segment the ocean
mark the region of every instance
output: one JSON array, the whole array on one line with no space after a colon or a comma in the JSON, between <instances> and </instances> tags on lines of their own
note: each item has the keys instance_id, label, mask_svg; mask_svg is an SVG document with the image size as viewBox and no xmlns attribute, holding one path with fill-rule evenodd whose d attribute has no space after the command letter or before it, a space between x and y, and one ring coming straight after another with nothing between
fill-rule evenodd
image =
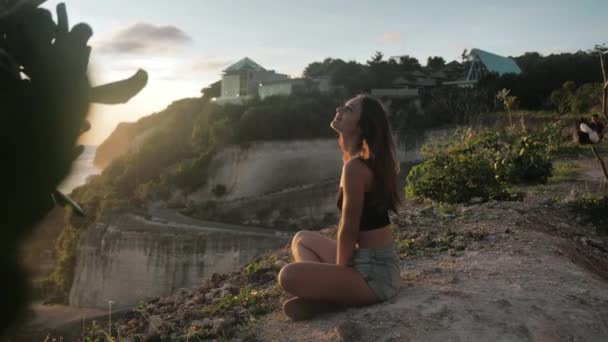
<instances>
[{"instance_id":1,"label":"ocean","mask_svg":"<svg viewBox=\"0 0 608 342\"><path fill-rule=\"evenodd\" d=\"M85 145L85 149L72 165L72 168L70 173L59 186L58 189L68 195L73 189L86 183L87 178L92 175L100 174L102 170L94 166L93 163L97 146L89 145Z\"/></svg>"}]
</instances>

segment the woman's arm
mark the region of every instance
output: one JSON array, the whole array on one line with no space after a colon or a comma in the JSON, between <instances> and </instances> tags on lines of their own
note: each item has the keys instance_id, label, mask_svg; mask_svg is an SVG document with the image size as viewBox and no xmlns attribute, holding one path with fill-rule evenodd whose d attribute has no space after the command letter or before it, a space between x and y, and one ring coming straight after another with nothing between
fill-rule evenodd
<instances>
[{"instance_id":1,"label":"woman's arm","mask_svg":"<svg viewBox=\"0 0 608 342\"><path fill-rule=\"evenodd\" d=\"M342 207L342 214L337 239L337 253L336 262L338 265L347 266L349 261L352 256L358 237L364 199L366 172L365 166L361 162L352 160L345 165L344 170L343 200Z\"/></svg>"}]
</instances>

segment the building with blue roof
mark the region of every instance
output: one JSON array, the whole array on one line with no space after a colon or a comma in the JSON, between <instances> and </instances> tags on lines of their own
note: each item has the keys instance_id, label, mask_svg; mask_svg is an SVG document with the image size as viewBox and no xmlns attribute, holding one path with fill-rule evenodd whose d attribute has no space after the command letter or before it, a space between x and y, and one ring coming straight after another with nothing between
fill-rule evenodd
<instances>
[{"instance_id":1,"label":"building with blue roof","mask_svg":"<svg viewBox=\"0 0 608 342\"><path fill-rule=\"evenodd\" d=\"M498 55L480 49L474 48L464 57L470 64L465 78L453 81L443 82L444 85L454 85L462 87L473 87L481 78L490 73L495 73L501 76L508 74L521 74L522 71L515 61L511 58Z\"/></svg>"}]
</instances>

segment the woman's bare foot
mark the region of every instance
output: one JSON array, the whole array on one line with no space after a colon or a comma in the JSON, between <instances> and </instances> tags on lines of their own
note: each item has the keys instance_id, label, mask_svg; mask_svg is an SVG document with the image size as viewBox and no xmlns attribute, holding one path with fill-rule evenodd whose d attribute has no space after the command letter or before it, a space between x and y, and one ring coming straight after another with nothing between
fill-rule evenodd
<instances>
[{"instance_id":1,"label":"woman's bare foot","mask_svg":"<svg viewBox=\"0 0 608 342\"><path fill-rule=\"evenodd\" d=\"M332 312L340 310L342 307L338 305L321 301L310 300L294 297L283 303L283 311L288 317L294 321L297 321L309 319L320 313L327 312Z\"/></svg>"}]
</instances>

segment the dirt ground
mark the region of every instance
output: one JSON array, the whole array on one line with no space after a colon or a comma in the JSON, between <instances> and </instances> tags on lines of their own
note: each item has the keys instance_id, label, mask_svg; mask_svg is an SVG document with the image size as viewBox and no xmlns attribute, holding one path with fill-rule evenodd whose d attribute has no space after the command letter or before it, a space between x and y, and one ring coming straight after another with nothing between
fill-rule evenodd
<instances>
[{"instance_id":1,"label":"dirt ground","mask_svg":"<svg viewBox=\"0 0 608 342\"><path fill-rule=\"evenodd\" d=\"M413 236L417 239L433 238L435 232L449 230L453 236L474 236L478 239L460 239L462 244L455 249L453 243L444 251L402 256L402 286L398 296L387 302L363 308L352 308L338 313L324 314L306 322L291 322L280 311L265 317L256 325L255 336L262 341L546 341L608 341L608 237L597 236L595 227L564 204L599 186L597 165L587 161L576 161L577 171L570 181L534 187L523 202L494 202L445 208L411 206L399 215L398 233L402 236Z\"/></svg>"}]
</instances>

